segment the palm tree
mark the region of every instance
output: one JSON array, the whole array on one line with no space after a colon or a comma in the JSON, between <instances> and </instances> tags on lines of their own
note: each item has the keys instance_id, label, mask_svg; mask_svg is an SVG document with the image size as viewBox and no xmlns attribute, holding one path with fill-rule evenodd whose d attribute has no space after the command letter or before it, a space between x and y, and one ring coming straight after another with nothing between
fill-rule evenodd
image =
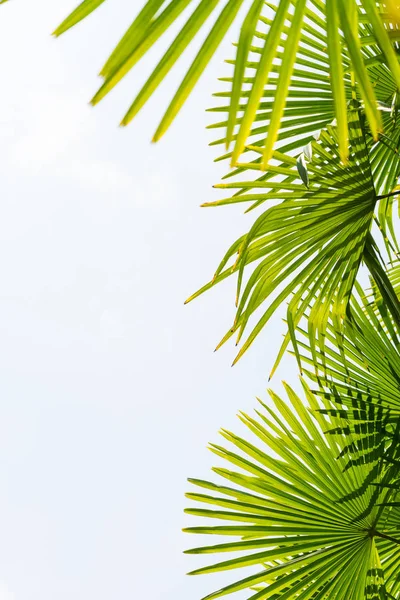
<instances>
[{"instance_id":1,"label":"palm tree","mask_svg":"<svg viewBox=\"0 0 400 600\"><path fill-rule=\"evenodd\" d=\"M226 485L190 479L204 493L190 492L189 500L212 508L189 508L188 514L212 520L210 524L188 528L191 533L231 537L188 551L192 554L234 553L232 557L196 570L194 574L249 568L249 572L207 597L211 599L246 589L252 599L400 599L400 278L399 247L395 229L400 170L400 0L147 0L103 67L103 83L91 102L96 104L109 93L170 28L183 24L121 121L125 126L134 118L189 46L194 37L209 26L203 43L156 130L155 142L166 132L240 13L243 18L230 76L221 79L226 88L217 94L220 103L210 110L219 119L210 127L221 132L214 144L225 146L220 160L229 160L230 170L218 188L235 192L206 206L243 203L256 215L251 228L230 245L211 280L189 299L193 299L232 275L237 277L236 315L221 344L235 335L238 343L244 339L236 360L246 351L282 303L287 302L287 332L272 369L272 376L284 352L291 346L303 377L303 399L287 386L286 402L270 391L272 405L262 403L256 417L239 415L256 440L251 442L225 430L221 433L232 449L211 445L212 451L232 466L214 469ZM64 33L102 5L105 0L84 0L56 30L55 35ZM361 269L369 274L371 290L362 289Z\"/></svg>"}]
</instances>

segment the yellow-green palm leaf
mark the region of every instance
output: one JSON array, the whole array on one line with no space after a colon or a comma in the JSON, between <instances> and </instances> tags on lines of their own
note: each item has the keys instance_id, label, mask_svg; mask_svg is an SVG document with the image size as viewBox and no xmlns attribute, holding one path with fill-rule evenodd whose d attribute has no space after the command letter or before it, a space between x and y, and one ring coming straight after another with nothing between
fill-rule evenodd
<instances>
[{"instance_id":1,"label":"yellow-green palm leaf","mask_svg":"<svg viewBox=\"0 0 400 600\"><path fill-rule=\"evenodd\" d=\"M285 299L289 298L287 317L290 335L295 344L295 329L307 313L310 342L313 349L318 339L322 350L327 322L332 315L336 331L340 332L359 267L363 259L377 201L365 138L360 122L360 110L356 101L352 101L349 117L350 154L346 166L340 160L336 127L329 127L308 147L310 161L297 160L289 155L275 152L276 163L269 165L263 180L231 183L218 187L248 189L251 193L243 193L211 204L215 206L234 203L250 203L250 209L273 204L258 216L249 231L230 247L211 282L192 297L196 297L233 273L238 276L237 297L238 307L234 323L223 341L236 333L240 339L251 319L257 316L258 309L263 310L237 356L242 355L267 323L274 312ZM250 162L246 167L256 170L259 165ZM283 349L290 339L287 335Z\"/></svg>"},{"instance_id":2,"label":"yellow-green palm leaf","mask_svg":"<svg viewBox=\"0 0 400 600\"><path fill-rule=\"evenodd\" d=\"M212 555L221 553L223 558L191 573L200 574L227 571L227 585L206 597L210 600L247 589L247 598L254 600L327 598L339 600L356 600L389 598L386 593L399 594L400 550L398 508L381 507L382 500L396 497L396 492L375 486L385 476L383 471L370 476L375 464L362 462L345 471L347 458L338 456L348 441L340 434L327 436L322 433L336 425L345 425L342 421L317 412L323 407L306 388L306 403L287 387L290 402L284 402L271 391L272 408L265 404L254 418L241 413L241 420L255 436L251 441L222 429L221 433L231 448L211 444L211 450L227 464L213 470L223 480L218 484L200 480L189 480L204 491L188 493L188 498L205 506L186 510L192 516L208 520L206 524L187 528L190 533L212 536L217 539L209 545L189 550L190 554ZM369 483L362 494L357 493L360 485L369 477Z\"/></svg>"},{"instance_id":3,"label":"yellow-green palm leaf","mask_svg":"<svg viewBox=\"0 0 400 600\"><path fill-rule=\"evenodd\" d=\"M184 15L183 23L174 41L154 69L123 119L125 125L135 116L167 75L195 37L203 31L203 43L164 115L155 135L155 139L161 137L174 119L232 25L243 6L245 15L239 39L227 130L227 141L232 140L233 124L240 109L239 100L246 76L245 65L249 57L251 42L255 33L259 16L263 16L268 27L260 51L260 60L243 114L233 156L233 162L237 161L244 149L271 71L277 59L282 58L283 64L281 86L274 99L270 130L265 142L263 161L266 166L271 155L285 108L291 75L295 66L297 49L301 46L304 27L313 27L316 37L326 36L326 46L323 53L328 52L335 110L338 124L340 154L345 161L347 154L348 128L346 118L345 99L343 51L347 57L365 107L366 114L375 139L382 129L382 121L376 102L374 83L368 70L368 51L364 50L370 46L379 47L382 62L388 66L396 83L396 88L400 89L400 70L395 47L400 36L398 29L397 1L389 10L385 3L377 3L373 0L288 0L274 0L264 3L258 0L148 0L108 59L101 72L104 82L93 101L98 102L137 64L166 32ZM103 4L105 0L86 0L56 29L55 34L59 35L78 23ZM363 23L368 23L367 28L362 29ZM343 33L338 35L339 28Z\"/></svg>"}]
</instances>

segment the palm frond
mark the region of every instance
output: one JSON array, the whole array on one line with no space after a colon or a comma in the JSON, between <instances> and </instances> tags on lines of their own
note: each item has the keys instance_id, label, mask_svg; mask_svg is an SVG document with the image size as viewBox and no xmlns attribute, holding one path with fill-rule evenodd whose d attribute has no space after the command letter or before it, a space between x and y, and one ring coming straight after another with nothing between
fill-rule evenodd
<instances>
[{"instance_id":1,"label":"palm frond","mask_svg":"<svg viewBox=\"0 0 400 600\"><path fill-rule=\"evenodd\" d=\"M329 59L326 54L327 37L322 32L323 21L319 20L313 25L307 20L302 29L295 63L286 96L286 105L280 120L275 148L284 153L299 150L313 139L314 134L332 122L335 116L335 109L331 86ZM272 65L268 82L263 91L251 128L248 133L246 143L262 148L269 133L269 129L273 116L273 110L278 90L282 90L283 63L284 49L279 49L277 53L278 61ZM271 26L271 20L261 17L259 27L255 35L255 41L250 50L250 59L246 64L248 74L243 80L241 99L237 105L238 113L235 123L236 128L242 127L244 113L259 70L263 46L268 35L261 30ZM233 92L229 89L215 94L216 97L229 100L228 104L212 108L208 111L219 114L230 112ZM219 129L224 134L228 121L222 120L209 126L210 129ZM351 81L350 74L346 74L346 101L351 100ZM225 135L211 144L213 145L225 144L227 140ZM218 160L232 159L232 152L222 155ZM228 77L220 80L230 84L233 79ZM284 27L283 34L289 35L289 27ZM236 142L238 133L231 137ZM229 60L229 64L236 64L234 60ZM243 169L238 168L234 174ZM251 152L244 149L245 154ZM345 65L349 65L348 60Z\"/></svg>"},{"instance_id":2,"label":"palm frond","mask_svg":"<svg viewBox=\"0 0 400 600\"><path fill-rule=\"evenodd\" d=\"M286 95L286 106L279 124L275 148L283 152L300 150L321 129L333 121L336 112L339 143L346 146L346 159L348 150L347 105L350 99L359 93L351 74L351 62L342 40L329 39L336 36L329 29L329 22L308 9L303 23L294 67ZM380 195L392 190L383 184L388 178L392 182L396 175L390 175L398 166L398 156L397 152L398 132L393 130L393 124L397 122L397 86L392 74L385 63L379 46L372 43L371 27L365 19L358 24L361 47L368 73L378 102L385 133L379 136L379 142L374 142L374 151L371 157L372 169L382 168L382 153L389 145L392 150L393 168L381 174L382 182L377 190ZM263 147L266 138L270 137L270 126L275 121L272 115L276 97L282 93L282 80L285 69L282 60L286 50L279 48L276 55L277 60L273 65L245 143ZM228 105L211 107L210 112L229 113L229 129L242 126L244 112L260 66L260 58L267 35L261 28L271 26L271 20L261 16L250 51L249 60L246 64L248 76L243 78L241 101L236 97L238 93L235 84L235 104L238 108L238 117L233 125L232 118L233 91L229 89L214 96L229 99ZM208 128L225 130L228 120L213 123ZM238 139L236 134L228 139L224 136L215 141L212 146ZM217 160L232 159L232 153L227 153ZM327 50L333 43L337 52L330 51L327 55ZM290 27L284 27L283 34L289 35ZM230 83L233 79L228 77L221 80ZM332 11L328 2L325 9ZM235 65L235 59L226 62ZM338 101L340 105L340 114L338 114ZM346 110L345 118L341 113Z\"/></svg>"},{"instance_id":3,"label":"palm frond","mask_svg":"<svg viewBox=\"0 0 400 600\"><path fill-rule=\"evenodd\" d=\"M237 297L238 307L234 323L223 342L236 333L240 339L252 315L266 302L267 307L240 350L238 358L245 352L282 301L291 296L287 313L289 332L280 355L291 337L299 360L294 331L307 311L310 340L313 348L318 341L322 349L328 320L333 315L336 331L340 331L371 227L376 202L376 198L364 135L360 124L359 105L353 100L349 116L350 154L346 166L340 160L336 128L328 127L310 146L311 160L300 168L298 161L289 155L275 152L274 157L278 164L269 166L265 177L258 181L228 183L217 187L243 189L248 187L252 192L212 203L213 206L234 203L251 202L250 210L270 201L281 201L262 213L255 221L248 233L237 240L231 247L220 264L212 281L189 299L196 297L233 273L238 274ZM257 262L246 284L242 284L246 267ZM307 179L304 184L304 169L307 164Z\"/></svg>"},{"instance_id":4,"label":"palm frond","mask_svg":"<svg viewBox=\"0 0 400 600\"><path fill-rule=\"evenodd\" d=\"M190 554L208 555L231 552L233 557L196 570L191 574L201 574L254 567L258 568L208 596L208 600L221 597L240 590L254 590L249 598L256 600L276 598L283 599L335 598L340 600L382 597L383 592L397 593L398 585L397 573L400 568L400 541L395 537L398 533L398 522L393 524L388 518L389 507L380 510L378 505L387 492L372 483L380 482L380 473L376 474L361 496L353 493L367 478L374 466L369 462L360 461L349 470L344 470L346 458L340 455L347 441L341 434L326 436L322 433L336 424L344 426L341 420L318 413L321 405L305 386L306 404L286 385L290 402L284 402L270 391L274 408L264 405L255 418L241 414L240 419L259 440L256 444L223 429L222 435L233 446L232 450L211 444L211 450L232 466L227 468L215 468L214 472L225 480L225 485L196 480L189 480L206 493L188 493L189 500L210 506L210 508L191 508L185 511L191 515L222 523L190 527L187 532L213 536L229 536L229 540L190 550Z\"/></svg>"},{"instance_id":5,"label":"palm frond","mask_svg":"<svg viewBox=\"0 0 400 600\"><path fill-rule=\"evenodd\" d=\"M397 21L384 3L376 4L375 0L341 0L324 2L320 0L275 0L264 4L259 0L148 0L110 56L101 72L105 82L93 100L94 104L105 96L155 44L164 33L174 27L184 11L192 7L193 11L184 23L166 54L157 65L122 121L125 125L134 117L165 77L196 35L205 29L207 23L212 19L211 29L169 106L154 137L158 140L168 128L226 35L242 6L248 6L239 40L231 104L229 110L226 139L228 144L232 138L234 120L240 109L238 100L245 81L244 65L249 57L251 41L255 32L258 17L262 13L268 26L253 84L243 114L232 160L236 163L245 147L274 63L281 58L285 67L282 71L284 78L274 100L271 125L263 155L264 166L268 161L274 147L281 117L284 112L289 84L296 60L297 48L302 45L304 31L311 22L316 37L326 36L326 44L322 56L328 48L330 60L329 70L333 88L335 110L339 131L339 145L341 157L345 160L347 155L347 129L345 105L346 95L342 73L344 67L341 54L346 54L365 107L366 114L375 139L383 127L377 104L374 84L367 67L369 47L379 47L380 60L389 67L397 88L400 88L400 68L394 46L400 37ZM55 31L55 35L60 35L92 13L104 0L85 0ZM359 30L368 21L368 31ZM339 24L343 35L338 37Z\"/></svg>"},{"instance_id":6,"label":"palm frond","mask_svg":"<svg viewBox=\"0 0 400 600\"><path fill-rule=\"evenodd\" d=\"M386 323L385 315L386 303L384 297L373 280L371 282L371 293L366 295L365 299L369 301L368 304L380 318L380 319ZM400 298L400 260L396 259L387 266L386 270L388 279L397 297Z\"/></svg>"}]
</instances>

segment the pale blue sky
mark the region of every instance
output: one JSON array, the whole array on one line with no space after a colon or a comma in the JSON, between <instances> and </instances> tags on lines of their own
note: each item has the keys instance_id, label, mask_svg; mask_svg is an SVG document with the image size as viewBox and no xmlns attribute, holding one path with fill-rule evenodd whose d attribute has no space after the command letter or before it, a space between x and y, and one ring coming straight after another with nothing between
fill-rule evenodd
<instances>
[{"instance_id":1,"label":"pale blue sky","mask_svg":"<svg viewBox=\"0 0 400 600\"><path fill-rule=\"evenodd\" d=\"M110 0L88 22L56 42L49 34L74 5L74 0L14 0L0 9L0 65L2 80L0 99L0 290L0 600L125 600L144 597L156 600L196 600L216 587L212 577L190 579L183 574L196 566L194 558L182 556L182 549L198 542L183 535L186 476L207 477L214 459L206 449L207 441L216 440L219 426L236 427L236 410L250 410L267 386L267 375L283 330L278 317L236 368L229 368L235 351L232 345L214 355L213 348L232 320L234 293L232 281L185 308L182 301L210 277L225 249L248 223L240 208L200 209L199 204L216 196L211 187L224 173L224 166L212 164L216 153L206 145L213 137L204 130L211 117L203 111L210 103L223 58L232 55L227 42L170 133L157 147L148 143L165 103L175 89L183 63L131 127L123 131L116 126L155 55L129 77L101 107L90 109L87 103L98 84L96 73L140 2ZM280 376L295 382L298 377L286 358L273 386L277 389Z\"/></svg>"}]
</instances>

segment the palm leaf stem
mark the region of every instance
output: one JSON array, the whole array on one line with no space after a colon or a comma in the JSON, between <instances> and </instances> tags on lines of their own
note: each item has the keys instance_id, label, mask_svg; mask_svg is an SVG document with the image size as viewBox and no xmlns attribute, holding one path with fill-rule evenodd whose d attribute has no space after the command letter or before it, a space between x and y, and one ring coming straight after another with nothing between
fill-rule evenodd
<instances>
[{"instance_id":1,"label":"palm leaf stem","mask_svg":"<svg viewBox=\"0 0 400 600\"><path fill-rule=\"evenodd\" d=\"M377 200L379 200L395 196L400 194L400 190L396 190L396 191L391 192L383 195L377 196Z\"/></svg>"},{"instance_id":2,"label":"palm leaf stem","mask_svg":"<svg viewBox=\"0 0 400 600\"><path fill-rule=\"evenodd\" d=\"M381 537L379 538L385 539L394 543L400 545L400 540L386 534L376 531L373 532L374 536Z\"/></svg>"}]
</instances>

